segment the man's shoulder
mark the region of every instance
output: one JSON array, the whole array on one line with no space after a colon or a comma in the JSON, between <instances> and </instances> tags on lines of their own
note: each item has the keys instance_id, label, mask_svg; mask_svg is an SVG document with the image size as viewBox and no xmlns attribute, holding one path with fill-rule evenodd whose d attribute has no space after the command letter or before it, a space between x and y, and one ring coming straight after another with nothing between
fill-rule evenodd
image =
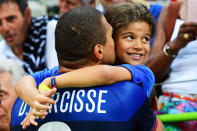
<instances>
[{"instance_id":1,"label":"man's shoulder","mask_svg":"<svg viewBox=\"0 0 197 131\"><path fill-rule=\"evenodd\" d=\"M55 31L55 29L57 24L57 20L52 20L48 22L47 26L47 30L54 31Z\"/></svg>"},{"instance_id":2,"label":"man's shoulder","mask_svg":"<svg viewBox=\"0 0 197 131\"><path fill-rule=\"evenodd\" d=\"M1 40L0 43L0 57L1 55L5 56L5 53L9 48L5 40ZM2 57L1 56L1 58L2 58Z\"/></svg>"},{"instance_id":3,"label":"man's shoulder","mask_svg":"<svg viewBox=\"0 0 197 131\"><path fill-rule=\"evenodd\" d=\"M50 77L54 75L58 72L59 66L57 66L51 69L46 68L46 69L33 73L30 74L35 80L38 86L45 78Z\"/></svg>"},{"instance_id":4,"label":"man's shoulder","mask_svg":"<svg viewBox=\"0 0 197 131\"><path fill-rule=\"evenodd\" d=\"M0 58L4 58L4 53L3 53L5 46L5 42L6 41L2 40L0 42Z\"/></svg>"},{"instance_id":5,"label":"man's shoulder","mask_svg":"<svg viewBox=\"0 0 197 131\"><path fill-rule=\"evenodd\" d=\"M43 70L30 74L30 75L35 76L43 76L44 75L49 76L47 75L52 75L56 74L57 70L58 72L59 66L56 66L51 69L47 68L46 68Z\"/></svg>"},{"instance_id":6,"label":"man's shoulder","mask_svg":"<svg viewBox=\"0 0 197 131\"><path fill-rule=\"evenodd\" d=\"M1 49L6 45L6 41L5 40L1 40L0 43L0 49Z\"/></svg>"}]
</instances>

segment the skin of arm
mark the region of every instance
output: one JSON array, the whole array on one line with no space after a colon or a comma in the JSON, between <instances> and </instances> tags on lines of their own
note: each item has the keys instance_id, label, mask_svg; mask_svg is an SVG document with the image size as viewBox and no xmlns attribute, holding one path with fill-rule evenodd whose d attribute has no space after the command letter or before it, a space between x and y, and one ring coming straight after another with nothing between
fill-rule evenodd
<instances>
[{"instance_id":1,"label":"skin of arm","mask_svg":"<svg viewBox=\"0 0 197 131\"><path fill-rule=\"evenodd\" d=\"M158 123L156 130L157 131L165 131L162 123L160 119L157 117Z\"/></svg>"},{"instance_id":2,"label":"skin of arm","mask_svg":"<svg viewBox=\"0 0 197 131\"><path fill-rule=\"evenodd\" d=\"M18 96L30 106L33 108L38 108L44 110L49 110L50 108L50 106L42 104L45 103L55 104L55 101L49 98L49 96L50 96L56 92L56 89L49 90L49 91L44 93L40 93L36 87L37 87L36 83L33 77L29 75L25 76L21 79L18 82L15 86L15 90Z\"/></svg>"},{"instance_id":3,"label":"skin of arm","mask_svg":"<svg viewBox=\"0 0 197 131\"><path fill-rule=\"evenodd\" d=\"M166 8L168 7L164 7L160 15L157 26L156 31L155 39L152 46L149 58L148 59L146 62L146 64L154 73L157 82L159 79L159 81L166 77L170 71L170 66L174 59L174 58L168 56L163 52L163 48L166 43L167 43L166 40L165 27L164 25L168 9ZM196 38L196 33L195 31L197 28L196 24L191 22L187 22L187 23L182 24L179 31L177 36L173 41L169 42L168 43L170 47L170 52L173 54L177 54L180 49L185 47L189 42L195 40ZM190 35L190 39L186 40L185 40L183 36L185 33L189 33Z\"/></svg>"},{"instance_id":4,"label":"skin of arm","mask_svg":"<svg viewBox=\"0 0 197 131\"><path fill-rule=\"evenodd\" d=\"M90 66L75 70L58 76L57 75L55 79L56 81L56 85L58 88L73 87L86 87L102 85L107 85L112 84L116 82L127 80L131 80L132 78L131 72L127 69L123 67L119 66L101 65L96 65L94 66ZM50 78L46 78L42 83L50 87L51 87L51 80Z\"/></svg>"},{"instance_id":5,"label":"skin of arm","mask_svg":"<svg viewBox=\"0 0 197 131\"><path fill-rule=\"evenodd\" d=\"M173 60L173 59L165 55L162 51L164 45L166 41L166 37L164 27L164 22L167 15L167 7L163 7L163 8L160 14L157 25L155 38L152 46L151 49L150 55L146 64L154 73L156 79L160 79L167 75L168 74L170 65ZM158 66L158 63L160 63L160 66Z\"/></svg>"}]
</instances>

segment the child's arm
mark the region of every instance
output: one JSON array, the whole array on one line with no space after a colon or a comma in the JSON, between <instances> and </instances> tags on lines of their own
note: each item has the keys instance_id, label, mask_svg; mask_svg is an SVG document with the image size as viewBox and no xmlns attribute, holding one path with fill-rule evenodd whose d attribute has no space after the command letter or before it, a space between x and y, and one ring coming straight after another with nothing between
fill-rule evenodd
<instances>
[{"instance_id":1,"label":"child's arm","mask_svg":"<svg viewBox=\"0 0 197 131\"><path fill-rule=\"evenodd\" d=\"M116 82L127 80L131 80L132 79L132 75L130 71L127 69L123 67L119 66L101 65L95 65L97 66L92 66L86 67L69 72L55 77L56 85L58 88L73 87L86 87L102 85L107 85L112 84ZM42 83L49 87L51 87L51 80L50 78L46 78Z\"/></svg>"},{"instance_id":2,"label":"child's arm","mask_svg":"<svg viewBox=\"0 0 197 131\"><path fill-rule=\"evenodd\" d=\"M43 94L39 93L38 89L37 91L37 86L35 81L33 77L29 75L28 75L26 76L25 76L21 79L19 81L15 86L15 90L18 96L23 100L29 105L32 107L39 107L41 109L45 110L50 109L50 107L46 105L45 105L41 103L45 103L56 104L54 103L56 102L48 97L56 92L56 89L50 90L48 91L46 95L48 96L44 96Z\"/></svg>"}]
</instances>

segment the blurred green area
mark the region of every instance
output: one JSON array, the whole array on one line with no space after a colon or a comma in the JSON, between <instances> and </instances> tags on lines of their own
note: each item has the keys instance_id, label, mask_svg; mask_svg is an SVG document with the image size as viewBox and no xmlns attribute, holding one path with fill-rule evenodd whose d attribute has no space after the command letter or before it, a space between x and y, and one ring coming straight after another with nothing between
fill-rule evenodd
<instances>
[{"instance_id":1,"label":"blurred green area","mask_svg":"<svg viewBox=\"0 0 197 131\"><path fill-rule=\"evenodd\" d=\"M51 15L58 14L59 12L58 4L58 0L29 0L28 2L32 12L32 16L34 17L48 14Z\"/></svg>"}]
</instances>

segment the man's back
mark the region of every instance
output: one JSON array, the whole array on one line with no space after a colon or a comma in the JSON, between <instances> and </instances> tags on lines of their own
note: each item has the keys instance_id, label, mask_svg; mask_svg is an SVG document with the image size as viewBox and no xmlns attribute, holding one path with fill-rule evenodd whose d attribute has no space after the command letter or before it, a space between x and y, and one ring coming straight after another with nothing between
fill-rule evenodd
<instances>
[{"instance_id":1,"label":"man's back","mask_svg":"<svg viewBox=\"0 0 197 131\"><path fill-rule=\"evenodd\" d=\"M91 88L83 89L64 88L58 89L57 93L53 95L53 99L56 101L56 105L51 106L51 110L49 111L47 117L43 120L38 120L39 124L37 127L33 126L28 127L27 130L36 130L42 128L46 129L47 126L51 131L54 123L56 126L58 122L61 128L64 126L69 128L73 130L107 130L105 131L112 130L152 130L154 127L156 118L153 114L152 110L150 110L148 101L147 96L143 89L137 84L130 81L124 81L112 85L104 86L100 86ZM12 114L12 130L19 130L22 128L20 124L23 119L25 118L26 114L29 110L29 106L27 106L22 100L18 98L14 106ZM53 74L57 68L54 68L54 70L51 70L50 74ZM37 85L40 83L37 81Z\"/></svg>"}]
</instances>

